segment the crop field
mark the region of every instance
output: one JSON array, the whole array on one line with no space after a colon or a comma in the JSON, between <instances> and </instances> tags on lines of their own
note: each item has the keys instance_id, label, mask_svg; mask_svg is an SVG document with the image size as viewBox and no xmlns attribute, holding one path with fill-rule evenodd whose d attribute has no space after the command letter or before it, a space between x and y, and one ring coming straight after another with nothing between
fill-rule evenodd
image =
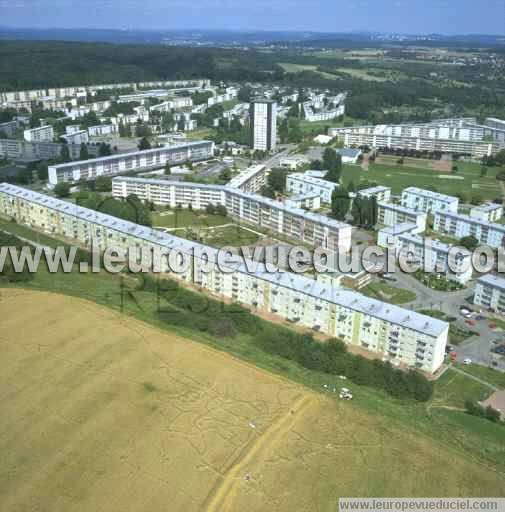
<instances>
[{"instance_id":1,"label":"crop field","mask_svg":"<svg viewBox=\"0 0 505 512\"><path fill-rule=\"evenodd\" d=\"M351 402L339 402L333 393L320 394L222 353L90 302L52 293L3 288L0 292L0 391L3 405L0 420L0 458L2 462L0 485L0 510L7 512L20 510L63 511L190 511L265 510L334 511L339 496L417 496L504 495L505 481L501 474L424 435L367 412Z\"/></svg>"}]
</instances>

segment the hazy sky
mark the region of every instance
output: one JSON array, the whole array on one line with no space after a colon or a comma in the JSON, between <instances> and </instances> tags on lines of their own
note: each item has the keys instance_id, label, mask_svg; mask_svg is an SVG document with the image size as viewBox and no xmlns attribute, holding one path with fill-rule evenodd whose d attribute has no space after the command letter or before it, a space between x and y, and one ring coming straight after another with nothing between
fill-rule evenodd
<instances>
[{"instance_id":1,"label":"hazy sky","mask_svg":"<svg viewBox=\"0 0 505 512\"><path fill-rule=\"evenodd\" d=\"M79 0L0 0L0 26L51 28L71 28L80 27L103 28L170 29L204 28L254 30L300 30L342 32L356 30L426 33L434 32L450 34L465 33L505 34L505 0Z\"/></svg>"}]
</instances>

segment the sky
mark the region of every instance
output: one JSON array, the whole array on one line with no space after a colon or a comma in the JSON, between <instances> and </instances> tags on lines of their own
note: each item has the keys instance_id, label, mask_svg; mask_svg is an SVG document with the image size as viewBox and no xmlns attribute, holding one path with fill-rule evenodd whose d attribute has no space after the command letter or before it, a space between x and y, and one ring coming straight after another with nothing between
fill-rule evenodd
<instances>
[{"instance_id":1,"label":"sky","mask_svg":"<svg viewBox=\"0 0 505 512\"><path fill-rule=\"evenodd\" d=\"M420 34L431 33L456 34L505 34L505 0L80 0L0 0L0 26L47 28L105 28L128 29L194 29L275 30L301 30L325 32L370 31Z\"/></svg>"}]
</instances>

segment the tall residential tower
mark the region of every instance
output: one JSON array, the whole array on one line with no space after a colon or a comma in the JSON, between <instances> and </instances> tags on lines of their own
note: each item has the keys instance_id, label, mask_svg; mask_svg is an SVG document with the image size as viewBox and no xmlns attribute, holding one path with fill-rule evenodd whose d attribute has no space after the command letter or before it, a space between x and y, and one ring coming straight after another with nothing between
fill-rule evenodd
<instances>
[{"instance_id":1,"label":"tall residential tower","mask_svg":"<svg viewBox=\"0 0 505 512\"><path fill-rule=\"evenodd\" d=\"M251 145L254 150L269 151L275 149L276 145L276 134L277 128L276 124L277 110L277 104L274 100L260 99L256 99L251 102L250 108L251 124Z\"/></svg>"}]
</instances>

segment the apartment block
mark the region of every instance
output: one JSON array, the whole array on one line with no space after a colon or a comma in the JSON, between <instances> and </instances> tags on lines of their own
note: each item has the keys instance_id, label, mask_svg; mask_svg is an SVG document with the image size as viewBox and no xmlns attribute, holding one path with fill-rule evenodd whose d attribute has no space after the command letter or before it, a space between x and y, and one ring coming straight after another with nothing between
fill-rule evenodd
<instances>
[{"instance_id":1,"label":"apartment block","mask_svg":"<svg viewBox=\"0 0 505 512\"><path fill-rule=\"evenodd\" d=\"M55 165L49 167L49 182L52 187L61 181L76 182L81 179L92 180L100 176L112 176L132 172L163 168L165 164L174 165L208 159L213 156L214 148L214 143L210 141L197 141L158 148L121 154L81 161L76 161Z\"/></svg>"},{"instance_id":2,"label":"apartment block","mask_svg":"<svg viewBox=\"0 0 505 512\"><path fill-rule=\"evenodd\" d=\"M105 125L99 125L88 127L88 133L90 137L95 137L112 135L118 133L118 126L114 124L109 124Z\"/></svg>"},{"instance_id":3,"label":"apartment block","mask_svg":"<svg viewBox=\"0 0 505 512\"><path fill-rule=\"evenodd\" d=\"M459 199L456 197L438 193L433 191L414 187L409 187L403 190L401 201L402 205L413 210L420 211L427 213L434 213L437 211L448 211L457 213L459 204Z\"/></svg>"},{"instance_id":4,"label":"apartment block","mask_svg":"<svg viewBox=\"0 0 505 512\"><path fill-rule=\"evenodd\" d=\"M260 165L255 165L248 168L230 180L227 185L229 187L241 190L245 192L254 193L259 192L263 187L267 185L267 180L270 169L264 165L258 164Z\"/></svg>"},{"instance_id":5,"label":"apartment block","mask_svg":"<svg viewBox=\"0 0 505 512\"><path fill-rule=\"evenodd\" d=\"M250 308L252 312L273 314L294 324L340 338L349 345L365 349L398 364L402 363L433 374L443 363L448 331L448 323L399 307L365 297L354 291L339 289L303 276L280 272L268 273L261 263L255 272L248 272L246 263L242 263L228 273L217 266L217 250L142 226L25 189L7 184L0 184L0 213L21 223L55 235L73 239L86 246L96 245L104 249L111 246L157 249L161 251L175 251L190 262L185 272L172 273L166 261L162 268L172 278L198 285L200 290L221 299L233 300ZM199 279L197 269L203 259L211 263L211 270Z\"/></svg>"},{"instance_id":6,"label":"apartment block","mask_svg":"<svg viewBox=\"0 0 505 512\"><path fill-rule=\"evenodd\" d=\"M497 222L502 218L503 214L503 209L502 205L493 203L485 203L487 204L476 206L471 208L469 216L475 218L489 222Z\"/></svg>"},{"instance_id":7,"label":"apartment block","mask_svg":"<svg viewBox=\"0 0 505 512\"><path fill-rule=\"evenodd\" d=\"M464 285L470 280L472 276L471 253L465 249L459 251L451 256L450 255L451 246L436 240L433 240L410 233L404 233L396 236L396 251L398 255L403 249L403 254L409 253L409 260L419 264L424 272L432 273L440 275ZM451 261L452 270L449 265L450 260Z\"/></svg>"},{"instance_id":8,"label":"apartment block","mask_svg":"<svg viewBox=\"0 0 505 512\"><path fill-rule=\"evenodd\" d=\"M64 144L52 142L31 142L15 139L0 139L0 158L6 158L10 160L29 162L40 160L53 160L59 158ZM80 145L68 144L66 145L72 158L79 158L80 152ZM88 151L91 156L95 156L98 152L98 146L88 146Z\"/></svg>"},{"instance_id":9,"label":"apartment block","mask_svg":"<svg viewBox=\"0 0 505 512\"><path fill-rule=\"evenodd\" d=\"M43 126L30 129L24 130L24 139L29 142L52 142L54 138L54 128L50 125Z\"/></svg>"},{"instance_id":10,"label":"apartment block","mask_svg":"<svg viewBox=\"0 0 505 512\"><path fill-rule=\"evenodd\" d=\"M311 171L307 171L307 173L291 173L286 176L286 191L292 194L296 195L313 193L319 195L321 199L321 202L330 204L333 191L340 187L338 184L307 174Z\"/></svg>"},{"instance_id":11,"label":"apartment block","mask_svg":"<svg viewBox=\"0 0 505 512\"><path fill-rule=\"evenodd\" d=\"M80 130L78 131L74 131L65 135L63 135L63 138L70 144L86 144L89 142L89 138L88 131L86 130Z\"/></svg>"},{"instance_id":12,"label":"apartment block","mask_svg":"<svg viewBox=\"0 0 505 512\"><path fill-rule=\"evenodd\" d=\"M251 133L251 147L256 150L265 151L270 151L275 149L277 136L277 103L271 100L262 99L258 100L254 100L250 105Z\"/></svg>"},{"instance_id":13,"label":"apartment block","mask_svg":"<svg viewBox=\"0 0 505 512\"><path fill-rule=\"evenodd\" d=\"M362 189L357 192L358 195L364 198L369 198L374 197L379 202L389 202L391 197L391 187L382 186L369 187L371 188Z\"/></svg>"},{"instance_id":14,"label":"apartment block","mask_svg":"<svg viewBox=\"0 0 505 512\"><path fill-rule=\"evenodd\" d=\"M491 274L487 274L477 279L474 297L474 304L481 306L487 309L491 309L500 313L505 313L505 279L496 275Z\"/></svg>"},{"instance_id":15,"label":"apartment block","mask_svg":"<svg viewBox=\"0 0 505 512\"><path fill-rule=\"evenodd\" d=\"M398 224L403 224L407 223L417 225L417 232L423 232L426 228L427 214L423 212L418 212L412 209L394 203L378 202L377 205L378 210L377 217L377 222L379 225L390 226L394 226Z\"/></svg>"},{"instance_id":16,"label":"apartment block","mask_svg":"<svg viewBox=\"0 0 505 512\"><path fill-rule=\"evenodd\" d=\"M485 244L493 248L505 247L505 225L497 224L466 215L449 212L435 212L433 231L459 239L466 236L474 236L480 243Z\"/></svg>"},{"instance_id":17,"label":"apartment block","mask_svg":"<svg viewBox=\"0 0 505 512\"><path fill-rule=\"evenodd\" d=\"M210 202L215 205L220 204L225 206L230 217L290 238L309 245L322 246L331 250L348 252L351 246L352 226L315 213L292 207L284 203L226 186L137 178L118 177L113 179L113 197L126 197L131 194L137 194L140 198L154 202L155 204L186 207L192 202L193 206L203 208ZM176 200L186 197L188 201Z\"/></svg>"}]
</instances>

